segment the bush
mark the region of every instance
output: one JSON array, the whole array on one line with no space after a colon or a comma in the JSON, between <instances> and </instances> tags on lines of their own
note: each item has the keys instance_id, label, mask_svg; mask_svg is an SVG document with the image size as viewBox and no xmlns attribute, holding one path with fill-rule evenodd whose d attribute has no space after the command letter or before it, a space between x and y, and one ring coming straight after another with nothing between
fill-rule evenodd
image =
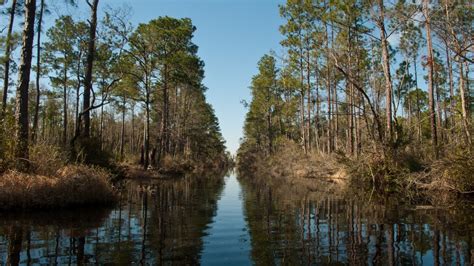
<instances>
[{"instance_id":1,"label":"bush","mask_svg":"<svg viewBox=\"0 0 474 266\"><path fill-rule=\"evenodd\" d=\"M31 171L36 174L41 175L52 176L61 168L66 164L68 156L66 152L57 146L44 143L38 143L31 146L29 151Z\"/></svg>"},{"instance_id":2,"label":"bush","mask_svg":"<svg viewBox=\"0 0 474 266\"><path fill-rule=\"evenodd\" d=\"M161 172L168 175L182 175L186 173L191 172L194 168L192 161L179 157L174 157L170 155L167 155L162 159L160 172Z\"/></svg>"},{"instance_id":3,"label":"bush","mask_svg":"<svg viewBox=\"0 0 474 266\"><path fill-rule=\"evenodd\" d=\"M16 171L6 171L0 179L0 209L27 208L47 208L94 204L103 204L110 203L116 200L116 194L115 190L110 182L110 174L105 170L95 167L90 167L82 165L71 165L60 168L54 176L46 176L42 175L21 173Z\"/></svg>"}]
</instances>

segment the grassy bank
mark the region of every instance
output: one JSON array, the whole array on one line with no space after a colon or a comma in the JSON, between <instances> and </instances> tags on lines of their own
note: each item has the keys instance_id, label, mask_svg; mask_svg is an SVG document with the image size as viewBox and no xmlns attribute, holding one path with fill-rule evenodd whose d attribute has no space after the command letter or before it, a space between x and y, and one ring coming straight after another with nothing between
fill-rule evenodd
<instances>
[{"instance_id":1,"label":"grassy bank","mask_svg":"<svg viewBox=\"0 0 474 266\"><path fill-rule=\"evenodd\" d=\"M54 175L48 176L36 174L30 174L13 171L8 171L3 174L0 179L0 209L33 208L57 208L75 206L105 204L111 203L115 201L116 197L115 191L110 181L110 174L106 171L100 168L81 165L69 165L59 169Z\"/></svg>"},{"instance_id":2,"label":"grassy bank","mask_svg":"<svg viewBox=\"0 0 474 266\"><path fill-rule=\"evenodd\" d=\"M248 178L255 178L255 176L264 176L269 180L305 186L311 191L325 191L332 192L348 190L355 188L368 193L376 193L380 195L393 194L398 194L416 199L435 198L440 195L459 196L474 195L474 162L471 151L454 152L440 160L432 160L418 157L406 152L395 154L390 156L379 154L365 154L351 158L339 153L326 154L312 153L305 154L297 144L289 142L280 146L271 154L266 154L261 152L249 150L239 153L237 161L237 169L241 177Z\"/></svg>"},{"instance_id":3,"label":"grassy bank","mask_svg":"<svg viewBox=\"0 0 474 266\"><path fill-rule=\"evenodd\" d=\"M68 153L56 146L43 143L39 143L30 147L29 170L26 172L15 171L12 163L8 161L4 161L0 168L0 210L29 209L42 209L65 208L74 206L95 205L102 205L112 203L116 200L116 192L112 183L112 174L107 170L98 166L91 166L79 163L68 163Z\"/></svg>"}]
</instances>

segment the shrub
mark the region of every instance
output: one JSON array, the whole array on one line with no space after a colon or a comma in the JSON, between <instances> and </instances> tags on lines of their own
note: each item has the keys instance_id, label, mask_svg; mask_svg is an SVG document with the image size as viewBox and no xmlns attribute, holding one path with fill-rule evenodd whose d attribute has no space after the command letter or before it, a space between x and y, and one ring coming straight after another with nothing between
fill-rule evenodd
<instances>
[{"instance_id":1,"label":"shrub","mask_svg":"<svg viewBox=\"0 0 474 266\"><path fill-rule=\"evenodd\" d=\"M473 153L468 151L459 151L453 153L442 159L433 162L430 170L425 178L425 182L430 184L426 187L432 190L448 190L463 194L474 194L474 166Z\"/></svg>"},{"instance_id":2,"label":"shrub","mask_svg":"<svg viewBox=\"0 0 474 266\"><path fill-rule=\"evenodd\" d=\"M67 161L68 156L66 152L57 146L44 143L38 143L30 146L30 163L31 171L39 175L53 176L60 168L64 166Z\"/></svg>"},{"instance_id":3,"label":"shrub","mask_svg":"<svg viewBox=\"0 0 474 266\"><path fill-rule=\"evenodd\" d=\"M161 168L160 171L168 175L182 175L185 173L191 172L194 169L192 161L186 159L181 157L174 157L170 155L166 155L162 160L161 164Z\"/></svg>"}]
</instances>

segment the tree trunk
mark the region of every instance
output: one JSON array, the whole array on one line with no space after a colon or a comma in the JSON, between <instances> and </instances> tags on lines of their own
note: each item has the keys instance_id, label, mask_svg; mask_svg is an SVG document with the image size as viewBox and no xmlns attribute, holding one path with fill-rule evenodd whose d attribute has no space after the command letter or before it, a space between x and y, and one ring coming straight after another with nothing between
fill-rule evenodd
<instances>
[{"instance_id":1,"label":"tree trunk","mask_svg":"<svg viewBox=\"0 0 474 266\"><path fill-rule=\"evenodd\" d=\"M17 162L17 170L27 170L29 165L28 160L28 133L29 129L28 106L28 95L33 46L35 14L36 8L36 0L25 0L25 20L24 24L22 46L18 77L18 83L16 99L16 110L15 121L16 125L15 132L16 143L15 148L15 155Z\"/></svg>"},{"instance_id":2,"label":"tree trunk","mask_svg":"<svg viewBox=\"0 0 474 266\"><path fill-rule=\"evenodd\" d=\"M300 98L300 103L301 129L302 139L304 152L307 153L308 149L307 148L307 142L305 126L305 116L304 99L305 91L304 84L304 80L303 59L303 52L301 47L300 49L300 87Z\"/></svg>"},{"instance_id":3,"label":"tree trunk","mask_svg":"<svg viewBox=\"0 0 474 266\"><path fill-rule=\"evenodd\" d=\"M80 127L79 115L80 95L81 80L80 73L81 61L82 55L82 51L80 51L79 54L77 63L77 67L76 71L77 71L76 75L77 83L76 89L75 116L75 120L74 128L78 128L79 125Z\"/></svg>"},{"instance_id":4,"label":"tree trunk","mask_svg":"<svg viewBox=\"0 0 474 266\"><path fill-rule=\"evenodd\" d=\"M123 97L122 102L122 120L121 131L120 148L120 157L122 161L124 157L124 151L125 133L125 120L126 108L125 110L126 99L127 98Z\"/></svg>"},{"instance_id":5,"label":"tree trunk","mask_svg":"<svg viewBox=\"0 0 474 266\"><path fill-rule=\"evenodd\" d=\"M432 144L435 157L436 159L439 156L438 147L437 130L436 121L434 93L433 79L434 71L433 67L434 67L433 49L432 47L431 32L429 12L429 0L423 0L423 11L425 18L425 27L427 40L428 66L429 73L428 74L429 113L430 115L431 132Z\"/></svg>"},{"instance_id":6,"label":"tree trunk","mask_svg":"<svg viewBox=\"0 0 474 266\"><path fill-rule=\"evenodd\" d=\"M316 111L314 118L315 122L315 138L316 150L321 153L320 141L320 120L319 122L320 116L320 104L319 83L318 74L319 76L319 71L317 63L317 60L315 60L315 89L316 97L315 101ZM321 133L324 134L323 131Z\"/></svg>"},{"instance_id":7,"label":"tree trunk","mask_svg":"<svg viewBox=\"0 0 474 266\"><path fill-rule=\"evenodd\" d=\"M447 69L449 81L450 99L450 105L449 110L451 121L451 134L454 135L456 122L455 121L455 114L454 116L455 108L455 96L454 92L453 71L451 63L451 62L449 49L447 41L445 41L446 59L447 66L448 70Z\"/></svg>"},{"instance_id":8,"label":"tree trunk","mask_svg":"<svg viewBox=\"0 0 474 266\"><path fill-rule=\"evenodd\" d=\"M464 80L464 69L462 61L460 61L459 64L460 74L459 85L461 100L461 109L462 121L464 130L466 137L468 143L471 144L471 139L468 125L467 108L467 97L465 89Z\"/></svg>"},{"instance_id":9,"label":"tree trunk","mask_svg":"<svg viewBox=\"0 0 474 266\"><path fill-rule=\"evenodd\" d=\"M415 54L413 62L414 66L415 83L416 97L416 105L417 111L416 109L417 123L417 137L418 143L421 143L422 132L421 125L421 109L419 96L418 91L417 72L417 58Z\"/></svg>"},{"instance_id":10,"label":"tree trunk","mask_svg":"<svg viewBox=\"0 0 474 266\"><path fill-rule=\"evenodd\" d=\"M149 93L147 93L147 102L145 103L146 107L145 113L146 113L145 121L144 136L144 140L142 156L144 157L144 161L143 166L145 170L148 169L149 161L149 129L150 119L149 100Z\"/></svg>"},{"instance_id":11,"label":"tree trunk","mask_svg":"<svg viewBox=\"0 0 474 266\"><path fill-rule=\"evenodd\" d=\"M63 83L64 81L63 88L63 124L62 141L63 145L66 145L67 143L67 137L68 117L68 113L67 106L68 108L67 93L67 66L65 63L64 68L64 77Z\"/></svg>"},{"instance_id":12,"label":"tree trunk","mask_svg":"<svg viewBox=\"0 0 474 266\"><path fill-rule=\"evenodd\" d=\"M390 140L392 140L392 106L391 108L392 102L392 83L390 69L389 53L388 48L388 43L386 35L385 25L384 21L385 17L383 0L378 0L378 2L380 13L379 21L377 23L380 31L381 37L382 54L383 62L383 68L385 79L385 83L386 91L385 89L386 97L386 130L387 128L386 137Z\"/></svg>"},{"instance_id":13,"label":"tree trunk","mask_svg":"<svg viewBox=\"0 0 474 266\"><path fill-rule=\"evenodd\" d=\"M440 89L438 84L433 84L435 88L434 91L436 94L436 98L435 96L436 101L435 103L436 111L437 127L437 131L441 141L442 144L444 140L444 138L442 120L441 110L440 101L441 103L440 93ZM437 79L438 78L434 79L437 80Z\"/></svg>"},{"instance_id":14,"label":"tree trunk","mask_svg":"<svg viewBox=\"0 0 474 266\"><path fill-rule=\"evenodd\" d=\"M167 74L168 68L166 64L165 63L164 70L164 75L163 80L164 78L163 87L163 98L162 115L161 134L160 153L159 160L161 160L167 153L168 155L169 141L169 130L168 126L169 122L169 104L168 85Z\"/></svg>"},{"instance_id":15,"label":"tree trunk","mask_svg":"<svg viewBox=\"0 0 474 266\"><path fill-rule=\"evenodd\" d=\"M99 0L93 0L92 5L88 0L87 2L91 9L91 13L89 33L88 50L84 83L83 105L83 109L87 110L84 114L84 125L82 134L85 138L90 136L90 111L88 110L91 104L90 100L92 89L92 75L95 52L96 31L97 27L97 12Z\"/></svg>"},{"instance_id":16,"label":"tree trunk","mask_svg":"<svg viewBox=\"0 0 474 266\"><path fill-rule=\"evenodd\" d=\"M10 60L11 48L11 38L13 30L14 19L16 10L17 0L13 0L12 5L10 11L10 19L8 27L7 37L6 39L5 56L4 77L3 91L2 106L2 115L5 115L8 95L9 79Z\"/></svg>"},{"instance_id":17,"label":"tree trunk","mask_svg":"<svg viewBox=\"0 0 474 266\"><path fill-rule=\"evenodd\" d=\"M307 119L306 128L307 126L306 132L308 145L307 146L308 152L311 151L312 147L311 134L311 113L312 107L311 86L311 82L310 78L311 74L310 67L310 59L309 48L307 51L307 62L306 69L307 89Z\"/></svg>"},{"instance_id":18,"label":"tree trunk","mask_svg":"<svg viewBox=\"0 0 474 266\"><path fill-rule=\"evenodd\" d=\"M38 19L37 36L37 56L36 83L36 99L34 117L32 132L32 142L35 143L36 141L38 126L40 99L40 87L41 65L41 33L43 16L44 8L44 0L41 0L40 5L40 10Z\"/></svg>"},{"instance_id":19,"label":"tree trunk","mask_svg":"<svg viewBox=\"0 0 474 266\"><path fill-rule=\"evenodd\" d=\"M131 138L130 145L130 150L131 154L134 154L135 150L135 130L135 113L134 115L135 104L136 103L132 102L131 111L131 135L130 140Z\"/></svg>"},{"instance_id":20,"label":"tree trunk","mask_svg":"<svg viewBox=\"0 0 474 266\"><path fill-rule=\"evenodd\" d=\"M328 139L328 153L332 153L334 145L333 139L333 135L332 128L333 130L332 111L332 104L333 106L332 99L331 77L331 72L329 68L329 63L330 61L328 40L327 25L326 27L326 40L327 38L326 45L327 52L326 59L326 65L327 63L326 70L326 88L328 96L327 95L328 121L327 135Z\"/></svg>"}]
</instances>

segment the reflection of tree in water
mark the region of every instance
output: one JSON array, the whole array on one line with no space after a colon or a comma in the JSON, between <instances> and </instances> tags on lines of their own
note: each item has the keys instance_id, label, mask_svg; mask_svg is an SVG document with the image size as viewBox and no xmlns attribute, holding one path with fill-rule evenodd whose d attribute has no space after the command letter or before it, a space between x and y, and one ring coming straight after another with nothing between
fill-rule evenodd
<instances>
[{"instance_id":1,"label":"reflection of tree in water","mask_svg":"<svg viewBox=\"0 0 474 266\"><path fill-rule=\"evenodd\" d=\"M72 211L40 212L1 215L0 224L0 264L37 263L52 264L76 264L105 263L128 264L132 262L146 264L169 262L183 264L198 264L202 247L201 239L216 210L218 197L223 187L223 178L219 177L191 178L136 183L128 183L127 188L122 194L122 201L113 210L105 208L91 208Z\"/></svg>"},{"instance_id":2,"label":"reflection of tree in water","mask_svg":"<svg viewBox=\"0 0 474 266\"><path fill-rule=\"evenodd\" d=\"M324 193L304 190L296 185L281 184L272 181L255 179L251 180L241 180L245 198L244 206L252 242L252 257L257 264L268 265L276 264L293 265L317 265L329 263L341 263L353 265L364 265L368 263L378 265L431 264L435 265L452 264L468 264L473 260L471 252L474 247L473 239L474 221L472 214L472 205L462 205L447 209L428 209L418 210L400 205L396 199L366 199L350 193Z\"/></svg>"}]
</instances>

